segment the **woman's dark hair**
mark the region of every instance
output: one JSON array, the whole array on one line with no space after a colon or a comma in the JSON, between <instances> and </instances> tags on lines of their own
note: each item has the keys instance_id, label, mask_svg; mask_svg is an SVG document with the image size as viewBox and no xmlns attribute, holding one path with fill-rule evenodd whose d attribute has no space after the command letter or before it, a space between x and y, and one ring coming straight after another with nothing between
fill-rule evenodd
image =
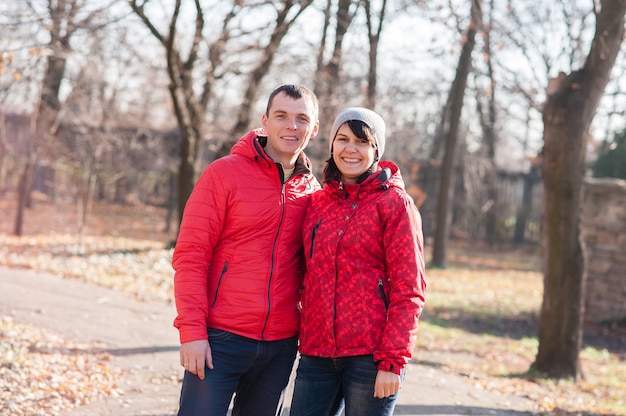
<instances>
[{"instance_id":1,"label":"woman's dark hair","mask_svg":"<svg viewBox=\"0 0 626 416\"><path fill-rule=\"evenodd\" d=\"M360 120L348 120L346 123L355 136L360 139L367 139L376 149L376 140L369 126ZM332 143L331 145L331 153L330 158L326 161L326 165L323 172L323 182L326 183L330 181L341 181L341 173L336 164L333 158ZM377 167L378 157L376 157L373 164L357 179L357 183L361 182L369 176ZM330 139L334 142L335 137Z\"/></svg>"}]
</instances>

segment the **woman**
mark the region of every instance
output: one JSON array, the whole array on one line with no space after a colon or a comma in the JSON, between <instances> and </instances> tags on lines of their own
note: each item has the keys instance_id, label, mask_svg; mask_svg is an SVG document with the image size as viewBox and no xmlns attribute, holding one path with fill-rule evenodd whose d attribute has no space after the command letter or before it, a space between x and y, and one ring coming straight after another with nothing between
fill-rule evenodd
<instances>
[{"instance_id":1,"label":"woman","mask_svg":"<svg viewBox=\"0 0 626 416\"><path fill-rule=\"evenodd\" d=\"M307 270L304 279L299 349L301 356L298 367L291 409L292 416L339 415L345 407L345 416L392 415L405 372L405 365L410 361L416 338L418 322L424 303L425 284L421 216L406 191L398 167L392 162L379 160L385 149L385 123L379 115L365 108L347 108L339 114L332 125L329 143L331 156L326 165L323 175L324 188L312 196L303 226Z\"/></svg>"}]
</instances>

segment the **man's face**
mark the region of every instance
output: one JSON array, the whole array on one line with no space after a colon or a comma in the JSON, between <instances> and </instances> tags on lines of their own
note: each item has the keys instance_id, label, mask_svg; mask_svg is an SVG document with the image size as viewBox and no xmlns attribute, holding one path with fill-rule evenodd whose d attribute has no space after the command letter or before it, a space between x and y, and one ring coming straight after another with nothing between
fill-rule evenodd
<instances>
[{"instance_id":1,"label":"man's face","mask_svg":"<svg viewBox=\"0 0 626 416\"><path fill-rule=\"evenodd\" d=\"M313 103L307 98L294 99L281 92L274 97L268 115L264 114L262 118L262 123L268 137L265 149L267 154L276 162L280 163L289 168L293 167L297 156L307 145L310 139L317 135L319 123L317 119Z\"/></svg>"}]
</instances>

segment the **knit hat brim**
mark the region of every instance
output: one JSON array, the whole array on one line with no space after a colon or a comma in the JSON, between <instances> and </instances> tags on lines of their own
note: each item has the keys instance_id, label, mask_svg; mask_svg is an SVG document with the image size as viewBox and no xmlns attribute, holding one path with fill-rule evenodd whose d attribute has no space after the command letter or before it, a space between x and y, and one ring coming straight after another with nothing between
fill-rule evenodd
<instances>
[{"instance_id":1,"label":"knit hat brim","mask_svg":"<svg viewBox=\"0 0 626 416\"><path fill-rule=\"evenodd\" d=\"M329 152L332 153L332 146L338 130L344 123L353 120L357 120L366 124L370 129L375 137L379 159L381 158L385 148L385 134L386 128L385 123L381 116L371 110L360 107L350 107L341 111L334 121L330 131L329 142Z\"/></svg>"}]
</instances>

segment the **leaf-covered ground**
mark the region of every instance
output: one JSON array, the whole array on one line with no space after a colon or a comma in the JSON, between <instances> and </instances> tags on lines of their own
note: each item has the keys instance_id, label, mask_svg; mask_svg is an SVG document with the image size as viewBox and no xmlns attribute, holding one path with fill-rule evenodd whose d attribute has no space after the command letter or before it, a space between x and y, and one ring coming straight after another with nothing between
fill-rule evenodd
<instances>
[{"instance_id":1,"label":"leaf-covered ground","mask_svg":"<svg viewBox=\"0 0 626 416\"><path fill-rule=\"evenodd\" d=\"M474 245L455 243L448 253L450 266L444 270L427 270L427 305L423 315L414 360L442 367L448 371L465 375L470 383L509 395L520 395L532 399L539 414L574 415L608 414L626 416L626 338L623 328L587 328L581 359L585 378L577 383L545 380L527 373L537 351L536 327L542 292L542 277L538 271L540 258L537 250L482 249ZM0 265L45 271L63 278L79 279L132 294L141 300L151 302L172 302L171 249L166 248L174 235L163 232L165 213L162 209L140 206L96 206L83 237L79 237L72 206L39 202L26 213L24 237L11 236L14 205L5 200L0 202ZM123 375L108 368L106 355L86 355L81 352L87 347L73 345L37 329L13 321L10 316L0 316L0 414L62 414L62 410L98 398L89 394L120 394L115 384ZM24 380L30 378L43 381L28 389L24 389ZM17 398L25 410L20 413L11 407ZM14 362L22 363L18 372Z\"/></svg>"},{"instance_id":2,"label":"leaf-covered ground","mask_svg":"<svg viewBox=\"0 0 626 416\"><path fill-rule=\"evenodd\" d=\"M62 415L64 409L76 407L107 396L123 394L116 382L124 375L121 371L109 366L110 355L105 353L94 353L98 346L89 344L75 344L65 341L56 335L29 325L16 322L9 316L1 315L0 320L0 415Z\"/></svg>"}]
</instances>

